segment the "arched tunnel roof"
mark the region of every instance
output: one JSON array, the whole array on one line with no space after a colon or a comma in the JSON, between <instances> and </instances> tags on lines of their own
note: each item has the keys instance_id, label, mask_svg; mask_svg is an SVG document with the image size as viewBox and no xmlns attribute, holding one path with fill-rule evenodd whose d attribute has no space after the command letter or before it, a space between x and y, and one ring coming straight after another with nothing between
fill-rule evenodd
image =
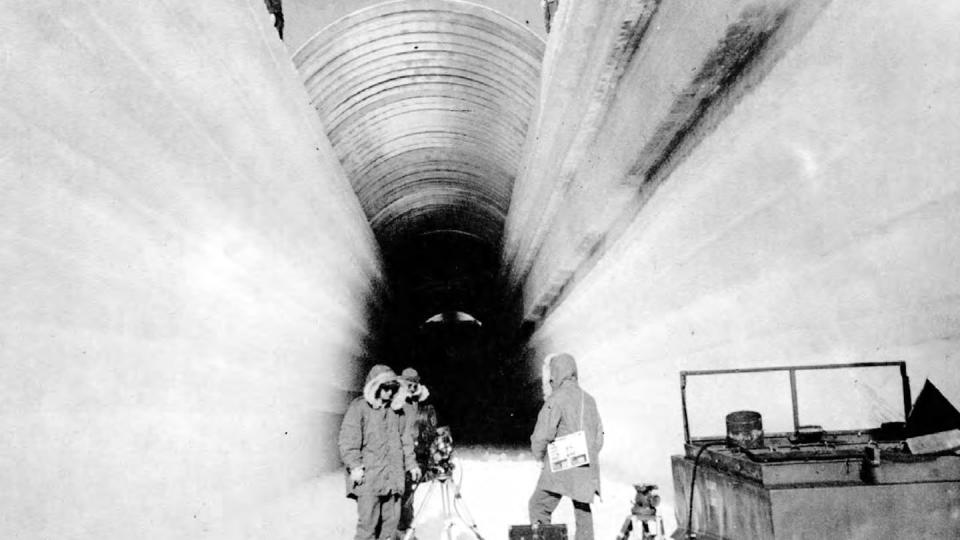
<instances>
[{"instance_id":1,"label":"arched tunnel roof","mask_svg":"<svg viewBox=\"0 0 960 540\"><path fill-rule=\"evenodd\" d=\"M536 102L544 42L521 24L487 7L453 0L415 0L380 4L348 15L317 33L293 56L312 102L349 177L377 237L386 250L413 237L437 231L456 231L474 237L493 249L499 246L529 119Z\"/></svg>"}]
</instances>

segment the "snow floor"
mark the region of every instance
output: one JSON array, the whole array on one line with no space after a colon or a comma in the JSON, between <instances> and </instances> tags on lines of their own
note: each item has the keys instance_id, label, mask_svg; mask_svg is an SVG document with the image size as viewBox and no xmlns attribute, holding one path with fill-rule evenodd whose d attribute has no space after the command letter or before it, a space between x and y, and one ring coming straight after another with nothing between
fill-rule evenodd
<instances>
[{"instance_id":1,"label":"snow floor","mask_svg":"<svg viewBox=\"0 0 960 540\"><path fill-rule=\"evenodd\" d=\"M510 525L527 523L527 502L539 477L540 463L534 460L529 451L480 448L457 448L454 457L456 468L453 479L460 484L461 502L458 506L467 520L471 514L484 540L507 539ZM620 479L602 475L601 480L603 499L593 504L595 535L597 539L615 539L631 508L634 491L629 479ZM344 476L340 472L327 475L322 479L325 508L324 526L329 538L349 540L353 535L356 516L355 503L343 496ZM429 484L424 484L417 492L414 509L422 508L415 523L418 540L445 540L441 490L437 486L427 498ZM574 531L572 504L565 497L553 517L553 523L567 523L571 539ZM660 512L663 516L668 536L674 529L673 508L661 506ZM473 535L458 525L451 529L455 540L474 539ZM659 492L664 495L664 485Z\"/></svg>"}]
</instances>

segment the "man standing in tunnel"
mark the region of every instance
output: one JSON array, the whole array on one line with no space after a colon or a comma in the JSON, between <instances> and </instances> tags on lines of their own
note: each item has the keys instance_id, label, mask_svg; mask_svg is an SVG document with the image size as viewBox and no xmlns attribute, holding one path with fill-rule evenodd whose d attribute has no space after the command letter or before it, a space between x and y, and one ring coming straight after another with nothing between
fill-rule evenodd
<instances>
[{"instance_id":1,"label":"man standing in tunnel","mask_svg":"<svg viewBox=\"0 0 960 540\"><path fill-rule=\"evenodd\" d=\"M413 442L418 464L423 472L426 466L420 458L424 444L423 436L430 431L431 425L424 419L429 416L421 413L422 404L429 396L429 391L425 385L421 384L419 373L412 366L403 370L401 374L401 388L397 395L401 400L404 414ZM405 539L407 530L412 526L414 518L414 495L420 479L410 476L407 480L401 500L401 513L398 528L398 536Z\"/></svg>"},{"instance_id":2,"label":"man standing in tunnel","mask_svg":"<svg viewBox=\"0 0 960 540\"><path fill-rule=\"evenodd\" d=\"M529 501L530 524L549 524L553 513L563 496L571 498L574 508L576 540L593 540L593 522L590 504L595 496L600 494L599 464L598 455L603 443L603 433L602 424L594 398L579 387L576 364L572 355L562 353L550 355L545 359L544 374L548 384L544 386L545 392L549 392L541 409L531 439L531 448L535 457L543 462L541 474L535 490ZM563 436L574 434L579 431L583 431L589 463L553 472L546 458L548 444Z\"/></svg>"},{"instance_id":3,"label":"man standing in tunnel","mask_svg":"<svg viewBox=\"0 0 960 540\"><path fill-rule=\"evenodd\" d=\"M338 442L341 459L347 468L347 497L356 499L358 515L355 540L387 540L394 538L400 515L400 498L404 492L406 471L414 479L419 479L420 471L416 464L411 433L401 407L391 407L400 385L393 369L383 365L374 365L367 375L362 395L353 400L348 407L341 425Z\"/></svg>"}]
</instances>

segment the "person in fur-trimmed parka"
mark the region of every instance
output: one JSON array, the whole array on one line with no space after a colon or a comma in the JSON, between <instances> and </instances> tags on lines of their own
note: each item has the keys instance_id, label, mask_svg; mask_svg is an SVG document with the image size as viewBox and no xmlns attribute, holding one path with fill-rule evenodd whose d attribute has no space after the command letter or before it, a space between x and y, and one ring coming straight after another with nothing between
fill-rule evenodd
<instances>
[{"instance_id":1,"label":"person in fur-trimmed parka","mask_svg":"<svg viewBox=\"0 0 960 540\"><path fill-rule=\"evenodd\" d=\"M579 387L575 360L570 354L561 353L548 356L545 360L544 375L549 385L544 390L549 392L541 409L531 439L531 448L535 457L543 462L541 474L536 488L529 501L529 513L531 524L539 523L546 524L551 523L551 515L564 495L573 501L576 530L575 540L590 540L594 539L592 515L590 505L595 495L600 495L599 460L598 456L603 444L603 428L594 398ZM585 431L589 464L552 473L546 458L547 446L557 438L581 430Z\"/></svg>"},{"instance_id":2,"label":"person in fur-trimmed parka","mask_svg":"<svg viewBox=\"0 0 960 540\"><path fill-rule=\"evenodd\" d=\"M422 472L426 473L427 464L422 462L420 458L422 443L421 408L423 402L427 400L430 394L428 388L421 383L420 376L416 369L409 367L403 370L400 377L401 387L394 399L395 405L399 403L403 410L414 444L415 454L418 460L418 465L422 465ZM419 484L418 480L411 477L407 481L404 493L401 498L401 511L398 529L398 538L405 538L414 521L414 495Z\"/></svg>"},{"instance_id":3,"label":"person in fur-trimmed parka","mask_svg":"<svg viewBox=\"0 0 960 540\"><path fill-rule=\"evenodd\" d=\"M391 404L400 384L394 371L385 365L374 365L368 373L362 395L353 400L348 407L341 425L338 442L341 459L347 468L347 497L356 499L358 516L355 540L391 539L396 531L400 515L400 499L405 489L405 471L414 479L419 479L420 471L416 464L412 437L401 407L393 408Z\"/></svg>"}]
</instances>

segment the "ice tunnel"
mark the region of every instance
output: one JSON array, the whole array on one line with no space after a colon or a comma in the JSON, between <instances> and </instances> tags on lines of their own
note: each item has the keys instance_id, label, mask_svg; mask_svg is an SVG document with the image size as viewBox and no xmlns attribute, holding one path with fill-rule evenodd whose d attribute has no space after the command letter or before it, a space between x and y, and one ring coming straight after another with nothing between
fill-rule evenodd
<instances>
[{"instance_id":1,"label":"ice tunnel","mask_svg":"<svg viewBox=\"0 0 960 540\"><path fill-rule=\"evenodd\" d=\"M520 310L501 266L504 226L531 116L536 105L543 42L534 32L501 13L481 5L455 1L423 0L380 3L347 15L316 33L293 56L312 104L367 216L382 255L386 295L373 318L368 362L386 362L398 369L413 365L431 385L442 422L451 424L459 440L479 442L522 442L528 422L511 422L511 416L535 406L536 397L515 401L526 393L526 379L506 376L512 369L503 358L511 354ZM482 324L466 324L448 318L428 325L432 316L448 312L464 312Z\"/></svg>"},{"instance_id":2,"label":"ice tunnel","mask_svg":"<svg viewBox=\"0 0 960 540\"><path fill-rule=\"evenodd\" d=\"M632 481L658 483L671 506L669 455L682 451L679 370L892 360L908 362L915 393L928 377L956 404L960 257L958 171L960 9L951 1L929 2L923 11L896 1L790 0L559 2L548 36L535 0L286 1L284 43L260 0L133 2L41 0L0 9L0 239L0 478L0 537L37 538L348 538L352 508L344 498L333 442L342 412L372 362L419 368L459 442L500 447L524 442L539 403L539 362L548 351L567 350L579 359L581 384L597 398L608 438L601 458L605 500L596 506L597 537L613 537L626 509ZM497 537L506 523L521 523L537 467L518 452L468 477L479 520ZM852 398L867 400L866 415L883 416L872 386L861 384Z\"/></svg>"}]
</instances>

